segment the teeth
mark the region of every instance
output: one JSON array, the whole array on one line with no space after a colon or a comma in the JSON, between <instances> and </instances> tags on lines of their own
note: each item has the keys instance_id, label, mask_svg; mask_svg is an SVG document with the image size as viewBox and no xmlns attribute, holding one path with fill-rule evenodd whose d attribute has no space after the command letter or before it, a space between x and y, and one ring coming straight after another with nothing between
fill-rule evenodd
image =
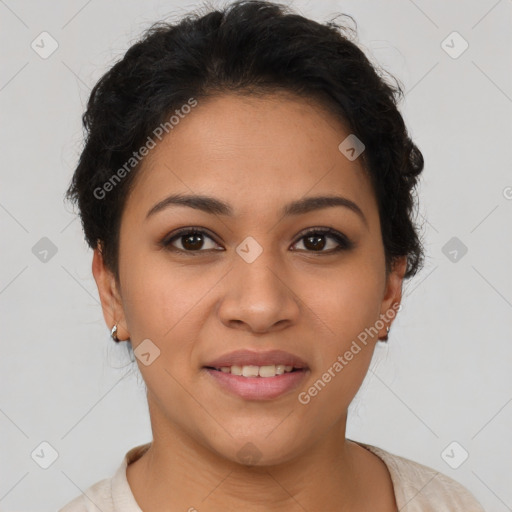
<instances>
[{"instance_id":1,"label":"teeth","mask_svg":"<svg viewBox=\"0 0 512 512\"><path fill-rule=\"evenodd\" d=\"M230 369L232 374L237 375L242 375L242 367L233 365L235 366L231 366L231 368L227 367L224 368Z\"/></svg>"},{"instance_id":2,"label":"teeth","mask_svg":"<svg viewBox=\"0 0 512 512\"><path fill-rule=\"evenodd\" d=\"M230 374L246 377L272 377L293 371L293 366L279 364L275 365L258 366L252 365L240 366L234 365L230 367L221 367L217 369L224 373L232 373Z\"/></svg>"},{"instance_id":3,"label":"teeth","mask_svg":"<svg viewBox=\"0 0 512 512\"><path fill-rule=\"evenodd\" d=\"M258 366L254 366L250 365L252 366L243 366L242 369L242 376L247 377L257 377L259 372L259 368Z\"/></svg>"},{"instance_id":4,"label":"teeth","mask_svg":"<svg viewBox=\"0 0 512 512\"><path fill-rule=\"evenodd\" d=\"M277 374L277 370L276 365L269 365L267 366L263 366L259 367L259 371L258 373L260 377L272 377L276 375Z\"/></svg>"}]
</instances>

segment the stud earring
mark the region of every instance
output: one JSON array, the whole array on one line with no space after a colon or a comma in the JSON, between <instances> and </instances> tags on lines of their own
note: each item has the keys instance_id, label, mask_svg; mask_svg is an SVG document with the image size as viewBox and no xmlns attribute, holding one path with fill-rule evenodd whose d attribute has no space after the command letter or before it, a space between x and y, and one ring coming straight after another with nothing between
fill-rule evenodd
<instances>
[{"instance_id":1,"label":"stud earring","mask_svg":"<svg viewBox=\"0 0 512 512\"><path fill-rule=\"evenodd\" d=\"M386 334L384 338L379 338L379 341L387 342L388 341L388 337L390 329L389 326L386 326Z\"/></svg>"},{"instance_id":2,"label":"stud earring","mask_svg":"<svg viewBox=\"0 0 512 512\"><path fill-rule=\"evenodd\" d=\"M117 336L117 323L112 327L111 332L111 338L117 343L120 341L118 337Z\"/></svg>"}]
</instances>

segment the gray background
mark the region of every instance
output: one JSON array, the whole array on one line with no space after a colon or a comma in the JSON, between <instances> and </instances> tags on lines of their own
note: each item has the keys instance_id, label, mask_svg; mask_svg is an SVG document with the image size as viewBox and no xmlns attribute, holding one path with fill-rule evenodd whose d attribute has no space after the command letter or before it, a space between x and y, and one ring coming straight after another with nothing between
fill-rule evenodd
<instances>
[{"instance_id":1,"label":"gray background","mask_svg":"<svg viewBox=\"0 0 512 512\"><path fill-rule=\"evenodd\" d=\"M453 1L296 1L291 4L305 15L322 21L341 11L353 15L358 23L360 44L370 57L403 81L407 93L401 109L412 136L424 154L426 166L418 193L427 257L424 270L404 286L403 308L392 328L389 345L379 345L366 380L351 407L347 437L376 445L439 470L467 486L488 511L512 511L512 247L511 236L512 204L511 139L512 133L511 0ZM199 4L180 1L84 1L48 2L0 0L2 63L0 71L1 159L0 219L2 239L0 287L1 326L0 389L0 510L54 511L96 481L112 475L128 449L152 438L141 378L131 371L125 345L115 346L104 323L91 270L92 252L86 247L78 219L63 198L82 144L81 115L91 87L151 22L173 12L173 20ZM58 49L44 60L30 45L45 30L58 42ZM46 440L59 454L48 470L39 467L45 457L30 456ZM446 464L460 458L463 449L470 455L456 470ZM453 440L458 443L448 458L440 455ZM46 236L58 251L44 254ZM464 42L450 33L457 31L470 46L459 56Z\"/></svg>"}]
</instances>

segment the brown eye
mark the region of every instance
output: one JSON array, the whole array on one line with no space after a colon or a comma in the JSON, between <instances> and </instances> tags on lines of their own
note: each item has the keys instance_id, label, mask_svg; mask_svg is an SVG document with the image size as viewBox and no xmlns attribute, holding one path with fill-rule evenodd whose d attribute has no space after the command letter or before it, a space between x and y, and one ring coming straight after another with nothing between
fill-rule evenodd
<instances>
[{"instance_id":1,"label":"brown eye","mask_svg":"<svg viewBox=\"0 0 512 512\"><path fill-rule=\"evenodd\" d=\"M353 247L353 245L343 234L331 229L313 229L302 235L302 236L296 244L301 241L307 252L332 253L343 249L347 250ZM327 242L330 238L331 243ZM327 250L323 250L326 248L327 246Z\"/></svg>"},{"instance_id":2,"label":"brown eye","mask_svg":"<svg viewBox=\"0 0 512 512\"><path fill-rule=\"evenodd\" d=\"M160 244L165 248L171 251L191 254L216 250L221 250L213 238L206 231L192 228L184 228L166 237ZM303 233L301 237L294 245L295 246L301 242L304 248L299 250L312 253L329 254L342 250L347 250L353 248L353 243L344 235L330 228L316 228Z\"/></svg>"},{"instance_id":3,"label":"brown eye","mask_svg":"<svg viewBox=\"0 0 512 512\"><path fill-rule=\"evenodd\" d=\"M213 239L205 231L186 228L173 235L171 238L166 238L162 243L163 246L171 250L175 250L185 252L203 252L203 251L215 249L217 245ZM208 241L213 242L208 246ZM180 245L175 245L176 241Z\"/></svg>"}]
</instances>

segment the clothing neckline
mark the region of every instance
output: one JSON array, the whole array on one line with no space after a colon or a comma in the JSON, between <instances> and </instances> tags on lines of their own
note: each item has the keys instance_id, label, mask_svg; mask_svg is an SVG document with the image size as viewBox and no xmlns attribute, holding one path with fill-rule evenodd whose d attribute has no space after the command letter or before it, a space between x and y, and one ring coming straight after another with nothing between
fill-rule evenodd
<instances>
[{"instance_id":1,"label":"clothing neckline","mask_svg":"<svg viewBox=\"0 0 512 512\"><path fill-rule=\"evenodd\" d=\"M127 479L127 466L133 463L142 457L148 450L153 442L149 442L130 449L126 454L122 463L112 478L112 485L111 489L113 506L115 510L123 510L123 512L143 512L135 499ZM399 473L395 462L390 454L381 448L368 444L356 441L350 439L346 439L364 448L374 454L382 460L386 466L391 477L395 499L398 509L400 509L405 500L405 496L399 484Z\"/></svg>"}]
</instances>

